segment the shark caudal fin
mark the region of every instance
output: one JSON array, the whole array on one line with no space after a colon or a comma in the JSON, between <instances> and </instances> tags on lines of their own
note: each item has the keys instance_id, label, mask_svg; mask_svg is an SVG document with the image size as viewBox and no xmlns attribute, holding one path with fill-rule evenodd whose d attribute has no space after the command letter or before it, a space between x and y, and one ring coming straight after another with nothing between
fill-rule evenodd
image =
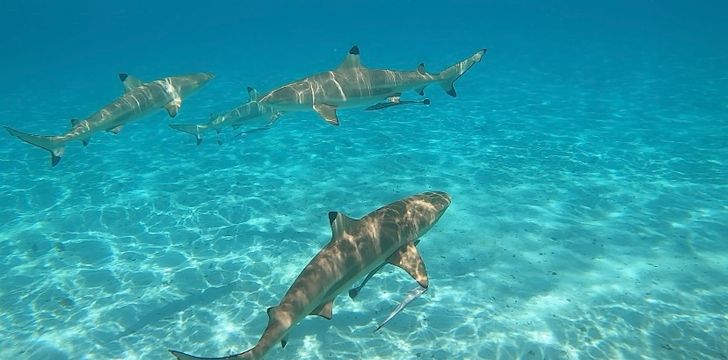
<instances>
[{"instance_id":1,"label":"shark caudal fin","mask_svg":"<svg viewBox=\"0 0 728 360\"><path fill-rule=\"evenodd\" d=\"M170 124L169 126L172 128L195 136L197 145L200 145L202 141L202 135L207 129L207 125L185 124Z\"/></svg>"},{"instance_id":2,"label":"shark caudal fin","mask_svg":"<svg viewBox=\"0 0 728 360\"><path fill-rule=\"evenodd\" d=\"M51 162L52 166L56 166L59 162L64 152L65 146L65 142L56 136L43 136L30 134L19 131L6 126L5 129L12 135L23 141L44 149L51 153Z\"/></svg>"},{"instance_id":3,"label":"shark caudal fin","mask_svg":"<svg viewBox=\"0 0 728 360\"><path fill-rule=\"evenodd\" d=\"M440 73L438 75L441 80L440 84L447 94L453 97L457 96L454 86L455 81L472 67L475 63L480 62L488 49L482 49L471 56L451 66Z\"/></svg>"}]
</instances>

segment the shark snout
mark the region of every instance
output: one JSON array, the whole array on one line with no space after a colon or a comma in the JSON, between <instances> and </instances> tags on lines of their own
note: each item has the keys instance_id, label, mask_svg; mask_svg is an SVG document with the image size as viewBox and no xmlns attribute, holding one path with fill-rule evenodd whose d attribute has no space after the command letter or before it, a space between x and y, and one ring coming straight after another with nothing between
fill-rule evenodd
<instances>
[{"instance_id":1,"label":"shark snout","mask_svg":"<svg viewBox=\"0 0 728 360\"><path fill-rule=\"evenodd\" d=\"M440 191L433 191L421 194L422 199L428 203L434 208L436 212L441 214L448 208L451 203L451 197L448 193Z\"/></svg>"},{"instance_id":2,"label":"shark snout","mask_svg":"<svg viewBox=\"0 0 728 360\"><path fill-rule=\"evenodd\" d=\"M194 75L193 76L193 80L198 84L196 85L201 86L205 84L216 76L212 73L208 72L202 72Z\"/></svg>"}]
</instances>

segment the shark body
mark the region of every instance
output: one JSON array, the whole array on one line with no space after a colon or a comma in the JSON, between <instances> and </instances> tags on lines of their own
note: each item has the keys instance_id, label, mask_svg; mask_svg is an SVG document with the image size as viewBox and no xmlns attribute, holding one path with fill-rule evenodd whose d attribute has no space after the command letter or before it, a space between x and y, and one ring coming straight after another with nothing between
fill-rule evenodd
<instances>
[{"instance_id":1,"label":"shark body","mask_svg":"<svg viewBox=\"0 0 728 360\"><path fill-rule=\"evenodd\" d=\"M285 347L290 329L309 315L318 315L331 320L333 313L333 303L338 294L346 290L356 281L368 274L373 274L386 262L406 270L425 290L428 286L428 279L424 264L415 246L420 238L435 224L450 205L451 199L446 192L425 192L392 203L372 212L357 221L339 212L329 212L329 219L332 230L332 239L308 264L294 281L278 305L267 310L269 318L268 324L256 345L245 352L220 358L200 358L176 351L170 350L178 360L211 359L260 359L279 342Z\"/></svg>"},{"instance_id":2,"label":"shark body","mask_svg":"<svg viewBox=\"0 0 728 360\"><path fill-rule=\"evenodd\" d=\"M125 89L124 94L83 120L77 119L71 120L72 128L64 134L55 136L44 136L25 133L9 127L5 127L10 134L17 137L21 140L42 148L50 152L52 166L57 165L64 153L66 143L76 140L82 141L85 146L92 135L103 130L118 134L124 125L160 108L165 108L171 117L176 116L184 98L205 84L215 76L210 73L203 72L179 76L172 76L145 83L133 77L123 73L119 75Z\"/></svg>"},{"instance_id":3,"label":"shark body","mask_svg":"<svg viewBox=\"0 0 728 360\"><path fill-rule=\"evenodd\" d=\"M316 111L328 124L339 125L339 120L335 110L343 108L374 105L386 100L386 103L396 103L391 99L397 99L405 91L413 90L424 96L424 88L436 82L451 96L457 96L453 83L485 55L486 49L479 50L474 54L439 73L426 72L424 64L420 64L415 71L400 71L368 68L361 65L359 46L353 46L340 66L334 70L318 73L279 87L261 97L260 103L280 111Z\"/></svg>"},{"instance_id":4,"label":"shark body","mask_svg":"<svg viewBox=\"0 0 728 360\"><path fill-rule=\"evenodd\" d=\"M249 101L227 112L220 114L212 115L209 122L205 124L169 124L172 128L195 136L198 145L202 144L203 134L209 130L214 130L219 134L220 130L226 127L231 126L237 128L248 121L260 118L268 115L271 123L281 116L279 112L273 110L269 107L261 105L258 101L258 92L253 88L248 86Z\"/></svg>"}]
</instances>

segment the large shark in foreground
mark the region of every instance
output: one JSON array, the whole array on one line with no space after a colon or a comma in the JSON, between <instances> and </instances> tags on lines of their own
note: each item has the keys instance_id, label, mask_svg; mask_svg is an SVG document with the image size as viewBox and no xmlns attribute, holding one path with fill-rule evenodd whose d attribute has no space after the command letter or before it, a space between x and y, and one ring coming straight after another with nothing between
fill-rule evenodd
<instances>
[{"instance_id":1,"label":"large shark in foreground","mask_svg":"<svg viewBox=\"0 0 728 360\"><path fill-rule=\"evenodd\" d=\"M75 140L81 140L85 146L92 134L102 131L107 131L118 134L124 125L143 116L150 112L160 108L165 108L171 117L175 117L182 103L182 99L201 87L215 76L210 73L203 72L180 76L167 77L146 83L126 74L120 74L119 77L125 88L124 94L85 119L81 120L77 119L71 120L72 126L71 130L62 135L52 136L44 136L29 134L7 127L8 132L21 140L42 148L50 152L52 166L57 165L63 155L66 143Z\"/></svg>"},{"instance_id":2,"label":"large shark in foreground","mask_svg":"<svg viewBox=\"0 0 728 360\"><path fill-rule=\"evenodd\" d=\"M280 115L280 112L272 111L270 107L261 106L258 100L257 92L253 87L248 87L249 101L225 113L216 115L212 115L210 121L205 124L169 124L172 128L195 136L198 145L200 145L203 139L203 134L208 130L215 130L218 134L222 128L229 126L236 128L244 124L245 122L265 116L269 116L270 123L274 122ZM218 137L218 145L220 141Z\"/></svg>"},{"instance_id":3,"label":"large shark in foreground","mask_svg":"<svg viewBox=\"0 0 728 360\"><path fill-rule=\"evenodd\" d=\"M294 281L278 305L267 310L269 318L268 325L256 345L247 351L218 359L260 359L279 342L286 346L289 330L309 315L318 315L328 319L332 318L334 301L337 295L351 286L354 282L370 273L376 272L382 264L389 263L404 269L416 280L421 288L428 288L428 278L424 264L415 246L419 240L440 218L450 204L451 197L445 192L426 192L394 202L375 211L358 220L350 218L339 212L328 213L332 232L332 239L309 263ZM179 360L203 359L172 350L172 354Z\"/></svg>"},{"instance_id":4,"label":"large shark in foreground","mask_svg":"<svg viewBox=\"0 0 728 360\"><path fill-rule=\"evenodd\" d=\"M469 57L451 66L439 73L426 72L424 64L420 64L415 71L403 71L371 69L362 65L360 59L360 51L357 46L353 46L342 63L337 69L316 74L282 86L264 95L259 101L262 105L269 106L276 110L285 112L314 110L326 121L333 125L339 125L339 120L335 110L341 108L367 106L378 104L397 104L400 96L405 91L413 90L424 96L424 88L436 82L451 96L457 96L453 83L485 55L486 49L479 50Z\"/></svg>"}]
</instances>

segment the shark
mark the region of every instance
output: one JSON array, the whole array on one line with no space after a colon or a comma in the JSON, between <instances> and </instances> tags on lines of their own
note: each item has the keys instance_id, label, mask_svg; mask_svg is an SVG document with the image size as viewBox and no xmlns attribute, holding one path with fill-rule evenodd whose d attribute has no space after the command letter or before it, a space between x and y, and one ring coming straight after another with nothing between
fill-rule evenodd
<instances>
[{"instance_id":1,"label":"shark","mask_svg":"<svg viewBox=\"0 0 728 360\"><path fill-rule=\"evenodd\" d=\"M333 304L337 296L359 279L378 270L382 264L391 264L404 270L417 282L419 287L427 289L430 284L424 263L416 247L419 239L435 225L451 203L451 195L440 191L429 191L404 198L380 208L359 219L352 218L340 212L330 212L328 216L332 234L331 240L309 262L294 281L278 305L267 309L268 324L257 343L251 348L241 353L219 358L200 358L175 350L169 350L178 360L211 359L262 359L279 341L284 348L288 341L288 332L308 315L317 315L330 320L333 315Z\"/></svg>"},{"instance_id":2,"label":"shark","mask_svg":"<svg viewBox=\"0 0 728 360\"><path fill-rule=\"evenodd\" d=\"M195 136L198 146L202 143L203 138L202 135L208 130L214 130L219 134L221 129L225 127L230 126L237 128L247 121L259 118L265 116L269 117L268 125L272 124L282 113L273 110L269 107L263 106L258 102L258 93L256 89L252 87L246 87L249 97L248 101L233 109L222 114L212 114L209 122L205 124L170 124L169 127ZM218 144L221 144L219 137L218 138Z\"/></svg>"},{"instance_id":3,"label":"shark","mask_svg":"<svg viewBox=\"0 0 728 360\"><path fill-rule=\"evenodd\" d=\"M71 141L80 140L84 146L88 145L90 137L95 133L105 131L117 134L122 130L123 126L155 110L162 108L166 109L170 117L175 117L180 109L183 99L203 86L215 76L210 72L200 72L186 75L165 77L151 82L143 82L137 78L124 73L119 74L119 78L123 84L125 90L123 94L85 119L71 119L71 129L64 134L52 136L46 136L30 134L5 126L6 131L23 141L44 149L51 153L51 165L56 167L64 153L66 144Z\"/></svg>"},{"instance_id":4,"label":"shark","mask_svg":"<svg viewBox=\"0 0 728 360\"><path fill-rule=\"evenodd\" d=\"M424 89L429 85L435 83L440 85L449 96L456 97L457 93L453 83L474 65L482 60L488 49L481 49L469 57L437 73L428 72L422 62L414 71L401 71L369 68L362 65L359 46L354 45L349 51L342 63L335 69L315 74L287 84L273 90L261 97L259 103L280 111L315 111L329 124L339 126L337 109L364 106L374 109L406 104L410 102L400 102L399 98L403 92L413 90L424 96Z\"/></svg>"}]
</instances>

